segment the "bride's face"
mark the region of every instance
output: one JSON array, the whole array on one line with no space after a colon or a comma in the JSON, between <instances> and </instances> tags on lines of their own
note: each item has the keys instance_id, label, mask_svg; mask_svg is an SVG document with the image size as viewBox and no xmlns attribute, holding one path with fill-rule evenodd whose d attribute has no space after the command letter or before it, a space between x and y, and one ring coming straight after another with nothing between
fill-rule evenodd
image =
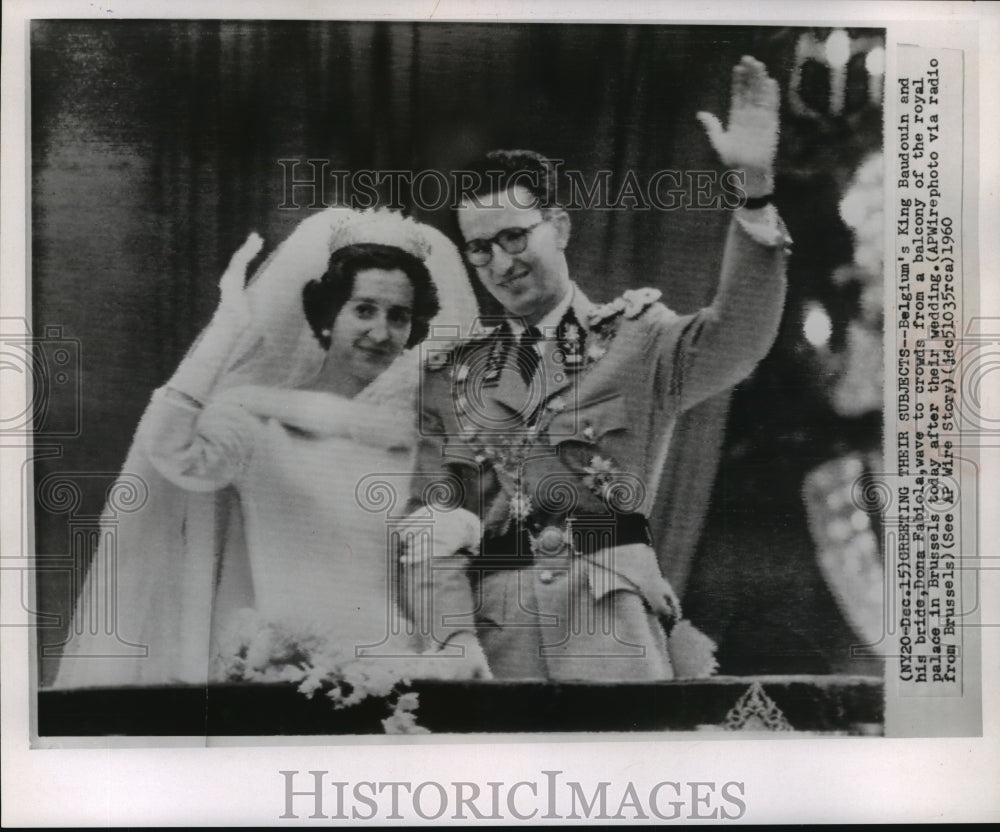
<instances>
[{"instance_id":1,"label":"bride's face","mask_svg":"<svg viewBox=\"0 0 1000 832\"><path fill-rule=\"evenodd\" d=\"M352 295L335 318L331 331L331 341L326 361L333 368L338 368L361 386L367 385L389 366L405 347L410 336L414 302L413 287L405 273L400 270L367 269L357 273L354 278Z\"/></svg>"}]
</instances>

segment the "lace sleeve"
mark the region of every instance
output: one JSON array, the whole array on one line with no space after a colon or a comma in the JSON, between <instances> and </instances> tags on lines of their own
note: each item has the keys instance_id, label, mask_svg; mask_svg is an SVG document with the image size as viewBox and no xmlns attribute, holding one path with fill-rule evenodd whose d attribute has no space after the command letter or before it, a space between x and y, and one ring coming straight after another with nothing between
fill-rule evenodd
<instances>
[{"instance_id":1,"label":"lace sleeve","mask_svg":"<svg viewBox=\"0 0 1000 832\"><path fill-rule=\"evenodd\" d=\"M244 408L234 403L214 402L204 407L188 396L164 387L155 393L143 423L140 439L154 467L166 478L181 488L193 491L213 491L238 482L252 453L261 429L261 421Z\"/></svg>"}]
</instances>

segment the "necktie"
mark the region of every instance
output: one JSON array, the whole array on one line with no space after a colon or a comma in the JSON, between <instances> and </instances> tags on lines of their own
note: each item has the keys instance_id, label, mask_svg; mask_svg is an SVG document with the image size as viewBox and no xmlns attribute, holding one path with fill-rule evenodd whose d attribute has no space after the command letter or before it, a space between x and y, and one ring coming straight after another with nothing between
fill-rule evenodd
<instances>
[{"instance_id":1,"label":"necktie","mask_svg":"<svg viewBox=\"0 0 1000 832\"><path fill-rule=\"evenodd\" d=\"M526 329L520 337L517 354L517 367L526 385L530 385L531 381L541 362L541 355L537 343L541 338L541 333L536 327L532 326Z\"/></svg>"}]
</instances>

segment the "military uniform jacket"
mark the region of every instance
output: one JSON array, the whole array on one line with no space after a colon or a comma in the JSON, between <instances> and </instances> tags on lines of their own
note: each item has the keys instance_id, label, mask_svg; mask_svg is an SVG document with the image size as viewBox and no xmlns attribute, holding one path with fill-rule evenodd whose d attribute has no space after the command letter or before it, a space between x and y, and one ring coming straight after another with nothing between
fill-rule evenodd
<instances>
[{"instance_id":1,"label":"military uniform jacket","mask_svg":"<svg viewBox=\"0 0 1000 832\"><path fill-rule=\"evenodd\" d=\"M617 515L649 515L678 414L744 379L771 348L782 315L787 236L764 242L737 218L728 232L719 288L712 304L691 315L678 315L661 303L657 289L630 290L609 304L595 305L575 286L572 303L556 331L545 333L540 364L528 383L518 371L521 354L508 326L501 325L457 348L436 354L430 341L421 392L420 439L414 493L418 503L461 505L483 519L484 545L524 528L535 538L545 529L565 528L567 518L599 535ZM627 590L651 602L664 587L655 553L649 546L591 547L582 559L591 604L616 590ZM492 596L485 581L479 587L458 569L435 576L436 638L470 626L470 618L459 613L475 610L475 621L503 627L512 603ZM569 669L562 678L602 678L591 660L588 670ZM526 567L537 568L538 558L521 551ZM491 665L505 662L485 645ZM646 678L641 672L625 671L625 678ZM532 675L554 677L543 669ZM497 576L490 577L497 595Z\"/></svg>"}]
</instances>

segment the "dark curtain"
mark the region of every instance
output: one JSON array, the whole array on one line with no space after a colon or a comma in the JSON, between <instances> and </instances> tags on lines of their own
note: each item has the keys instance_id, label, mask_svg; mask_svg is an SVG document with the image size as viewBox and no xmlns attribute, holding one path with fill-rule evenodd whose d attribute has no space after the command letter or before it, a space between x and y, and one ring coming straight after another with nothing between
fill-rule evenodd
<instances>
[{"instance_id":1,"label":"dark curtain","mask_svg":"<svg viewBox=\"0 0 1000 832\"><path fill-rule=\"evenodd\" d=\"M786 78L794 41L777 30L713 27L276 22L111 22L37 21L31 39L32 295L34 331L54 326L79 345L79 376L52 390L46 404L48 419L80 405L77 436L49 441L42 429L36 445L37 553L58 559L75 550L74 528L94 524L151 391L165 381L215 307L217 281L231 253L253 228L273 247L314 207L307 188L291 194L301 209L289 209L286 185L291 160L327 159L329 170L453 170L478 153L497 147L534 148L589 176L610 170L613 194L630 170L644 183L657 169L718 170L717 162L693 115L702 108L726 115L730 67L745 53L754 54ZM575 212L569 257L572 275L592 298L603 302L628 287L653 286L682 314L702 306L714 295L728 213L724 211L589 210ZM680 488L662 489L654 522L667 572L682 590L700 534L718 459L728 401L722 396L681 420L666 477ZM38 607L66 619L74 594L68 572L56 568L40 577ZM404 191L401 201L419 217L454 233L449 209L422 211ZM74 485L72 506L45 496L63 479ZM59 641L62 630L57 623L42 630L41 643ZM342 197L327 179L326 203ZM302 180L310 169L301 163L293 175Z\"/></svg>"}]
</instances>

